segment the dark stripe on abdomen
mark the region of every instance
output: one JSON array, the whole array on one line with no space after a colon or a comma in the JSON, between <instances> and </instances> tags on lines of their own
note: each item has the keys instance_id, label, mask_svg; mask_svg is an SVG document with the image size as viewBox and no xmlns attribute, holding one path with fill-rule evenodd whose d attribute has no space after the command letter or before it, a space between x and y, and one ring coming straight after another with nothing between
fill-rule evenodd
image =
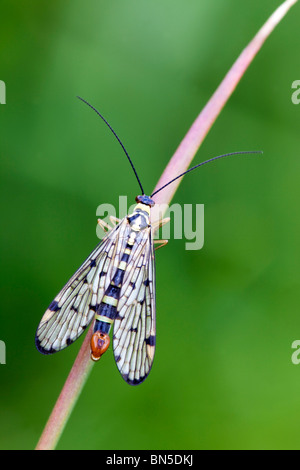
<instances>
[{"instance_id":1,"label":"dark stripe on abdomen","mask_svg":"<svg viewBox=\"0 0 300 470\"><path fill-rule=\"evenodd\" d=\"M96 315L100 316L105 317L111 321L106 322L105 319L95 319L94 332L99 331L103 333L109 333L112 324L111 320L112 321L116 318L117 312L116 305L112 305L115 303L116 304L120 297L120 293L122 284L124 278L125 270L118 267L114 275L110 284L106 290L104 294L103 299L96 309ZM127 264L129 260L130 254L123 252L120 262L127 267ZM125 249L126 250L131 252L133 246L127 243Z\"/></svg>"},{"instance_id":2,"label":"dark stripe on abdomen","mask_svg":"<svg viewBox=\"0 0 300 470\"><path fill-rule=\"evenodd\" d=\"M98 308L96 313L99 315L100 315L104 316L113 320L115 318L116 314L116 307L112 305L108 304L104 302L101 302Z\"/></svg>"}]
</instances>

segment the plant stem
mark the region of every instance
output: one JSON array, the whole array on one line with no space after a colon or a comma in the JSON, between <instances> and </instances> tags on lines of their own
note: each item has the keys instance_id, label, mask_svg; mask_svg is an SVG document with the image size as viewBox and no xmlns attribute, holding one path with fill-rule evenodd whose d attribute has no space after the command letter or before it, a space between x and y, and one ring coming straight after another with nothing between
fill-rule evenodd
<instances>
[{"instance_id":1,"label":"plant stem","mask_svg":"<svg viewBox=\"0 0 300 470\"><path fill-rule=\"evenodd\" d=\"M76 402L91 370L94 363L90 358L90 342L93 332L93 328L91 327L88 332L81 347L63 388L52 411L44 430L36 447L36 450L50 450L55 448Z\"/></svg>"},{"instance_id":2,"label":"plant stem","mask_svg":"<svg viewBox=\"0 0 300 470\"><path fill-rule=\"evenodd\" d=\"M187 169L205 137L236 87L241 78L266 39L292 6L298 1L296 0L286 0L270 17L246 48L242 52L229 71L213 95L194 122L166 167L153 192ZM47 450L54 449L64 428L92 367L93 363L90 359L90 341L93 330L93 325L89 330L54 408L35 450ZM169 204L182 178L180 178L154 197L156 205L152 210L152 220L158 219L159 203Z\"/></svg>"},{"instance_id":3,"label":"plant stem","mask_svg":"<svg viewBox=\"0 0 300 470\"><path fill-rule=\"evenodd\" d=\"M287 0L278 7L239 56L224 78L221 83L194 122L172 157L162 175L153 192L157 190L169 181L186 170L189 166L200 146L217 117L235 89L238 83L267 38L292 6L298 1L296 0ZM157 204L169 204L177 189L182 178L181 178L153 197ZM156 206L151 213L154 214Z\"/></svg>"}]
</instances>

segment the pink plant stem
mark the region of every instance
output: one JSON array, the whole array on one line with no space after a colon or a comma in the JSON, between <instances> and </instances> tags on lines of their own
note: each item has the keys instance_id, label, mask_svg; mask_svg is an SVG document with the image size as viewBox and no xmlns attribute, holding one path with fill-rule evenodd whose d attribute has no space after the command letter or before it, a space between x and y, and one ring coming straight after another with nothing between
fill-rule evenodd
<instances>
[{"instance_id":1,"label":"pink plant stem","mask_svg":"<svg viewBox=\"0 0 300 470\"><path fill-rule=\"evenodd\" d=\"M288 11L298 0L287 0L278 7L258 32L253 39L242 52L210 99L192 125L169 162L162 175L153 192L161 187L173 178L182 173L187 169L211 127L238 84L244 73L267 38ZM157 204L169 204L175 193L182 178L181 178L153 197ZM153 221L156 216L155 206L152 213Z\"/></svg>"},{"instance_id":2,"label":"pink plant stem","mask_svg":"<svg viewBox=\"0 0 300 470\"><path fill-rule=\"evenodd\" d=\"M87 334L66 381L49 418L45 428L36 447L36 450L49 450L54 449L67 421L80 394L82 388L85 383L94 363L90 358L90 342L93 332L93 324Z\"/></svg>"},{"instance_id":3,"label":"pink plant stem","mask_svg":"<svg viewBox=\"0 0 300 470\"><path fill-rule=\"evenodd\" d=\"M209 101L194 122L172 157L157 184L155 191L187 169L205 137L236 87L241 78L255 56L269 35L297 0L286 0L274 12L246 48L242 52L225 77ZM93 326L88 332L68 377L35 450L47 450L54 449L75 404L94 362L90 361L90 342ZM158 204L169 204L182 178L180 178L155 196L156 205L152 210L152 220L158 219Z\"/></svg>"}]
</instances>

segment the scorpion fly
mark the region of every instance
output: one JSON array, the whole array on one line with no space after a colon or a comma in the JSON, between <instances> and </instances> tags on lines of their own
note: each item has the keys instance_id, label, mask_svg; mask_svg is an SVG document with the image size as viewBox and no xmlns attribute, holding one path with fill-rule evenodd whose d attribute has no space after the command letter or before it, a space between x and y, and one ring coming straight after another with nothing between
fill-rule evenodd
<instances>
[{"instance_id":1,"label":"scorpion fly","mask_svg":"<svg viewBox=\"0 0 300 470\"><path fill-rule=\"evenodd\" d=\"M133 212L120 221L111 217L113 228L101 220L97 221L105 231L110 230L50 304L38 326L35 339L37 349L44 354L51 354L64 349L75 341L94 319L93 335L91 339L91 359L97 362L108 348L110 343L109 333L113 325L113 349L115 361L124 380L131 385L137 385L144 381L150 371L154 357L156 338L155 311L155 268L154 243L166 244L167 240L153 240L154 223L151 227L150 212L155 203L152 197L171 183L185 174L211 161L231 155L261 152L235 152L214 157L191 168L167 183L149 196L145 195L142 185L132 162L123 144L111 126L99 112L86 101L78 97L98 114L116 137L127 157L136 177L142 193L136 197L136 205ZM164 219L157 225L160 226L169 219Z\"/></svg>"}]
</instances>

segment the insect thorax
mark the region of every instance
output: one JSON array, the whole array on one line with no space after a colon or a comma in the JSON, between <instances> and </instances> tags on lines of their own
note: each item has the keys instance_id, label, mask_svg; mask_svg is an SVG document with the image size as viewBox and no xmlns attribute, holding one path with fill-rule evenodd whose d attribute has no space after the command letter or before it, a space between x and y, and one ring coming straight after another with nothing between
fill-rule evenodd
<instances>
[{"instance_id":1,"label":"insect thorax","mask_svg":"<svg viewBox=\"0 0 300 470\"><path fill-rule=\"evenodd\" d=\"M128 215L127 219L133 231L140 231L145 229L150 226L150 207L147 205L142 203L138 203L135 207L133 213Z\"/></svg>"}]
</instances>

